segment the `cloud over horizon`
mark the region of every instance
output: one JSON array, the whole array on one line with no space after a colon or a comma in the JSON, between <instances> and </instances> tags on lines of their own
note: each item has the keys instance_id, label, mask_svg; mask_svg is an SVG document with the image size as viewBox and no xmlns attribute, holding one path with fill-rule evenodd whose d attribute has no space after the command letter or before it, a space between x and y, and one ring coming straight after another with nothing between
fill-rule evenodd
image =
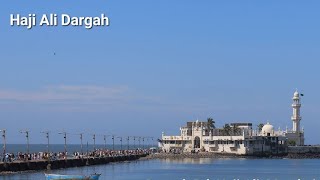
<instances>
[{"instance_id":1,"label":"cloud over horizon","mask_svg":"<svg viewBox=\"0 0 320 180\"><path fill-rule=\"evenodd\" d=\"M117 86L113 87L85 85L80 86L74 85L58 85L54 86L46 86L42 88L34 90L18 90L0 89L0 101L26 102L45 103L65 103L69 102L90 103L98 103L110 101L123 101L131 99L130 95L129 88L125 86Z\"/></svg>"}]
</instances>

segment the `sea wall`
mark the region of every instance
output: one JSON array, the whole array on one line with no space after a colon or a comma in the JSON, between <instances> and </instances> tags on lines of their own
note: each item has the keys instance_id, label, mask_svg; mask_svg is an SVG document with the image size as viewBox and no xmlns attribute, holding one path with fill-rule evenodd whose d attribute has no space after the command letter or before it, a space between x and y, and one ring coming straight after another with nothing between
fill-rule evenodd
<instances>
[{"instance_id":1,"label":"sea wall","mask_svg":"<svg viewBox=\"0 0 320 180\"><path fill-rule=\"evenodd\" d=\"M320 146L290 146L289 145L288 150L289 155L290 153L295 154L311 153L320 153Z\"/></svg>"},{"instance_id":2,"label":"sea wall","mask_svg":"<svg viewBox=\"0 0 320 180\"><path fill-rule=\"evenodd\" d=\"M222 153L204 152L200 152L198 153L181 153L177 154L171 153L161 153L151 154L147 156L142 158L143 159L188 159L209 158L250 158L248 159L255 158L260 158L277 159L281 159L285 158L292 159L320 159L320 153L315 152L311 153L310 152L304 153L297 153L269 154L265 154L245 155L241 155L226 153Z\"/></svg>"},{"instance_id":3,"label":"sea wall","mask_svg":"<svg viewBox=\"0 0 320 180\"><path fill-rule=\"evenodd\" d=\"M43 160L24 162L22 162L0 163L0 173L3 172L15 172L24 171L37 170L56 169L66 168L73 167L79 167L89 165L108 164L106 163L114 162L129 161L136 160L142 157L146 157L146 153L142 155L138 155L118 156L113 157L97 158L93 158L73 159L61 160L47 161Z\"/></svg>"}]
</instances>

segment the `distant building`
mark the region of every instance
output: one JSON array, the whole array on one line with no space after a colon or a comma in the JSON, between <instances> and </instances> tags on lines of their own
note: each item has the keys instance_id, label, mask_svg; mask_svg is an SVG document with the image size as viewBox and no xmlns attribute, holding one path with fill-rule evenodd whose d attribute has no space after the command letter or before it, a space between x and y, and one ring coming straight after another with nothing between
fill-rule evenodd
<instances>
[{"instance_id":1,"label":"distant building","mask_svg":"<svg viewBox=\"0 0 320 180\"><path fill-rule=\"evenodd\" d=\"M186 126L180 128L180 136L169 136L162 133L162 137L159 143L160 148L166 152L195 152L202 151L220 153L247 154L263 154L267 153L272 154L286 153L289 142L296 145L304 145L304 134L302 130L300 130L300 109L301 105L299 99L299 94L296 90L294 94L292 108L293 106L293 114L292 118L293 122L293 127L292 131L274 130L274 127L268 123L263 126L261 130L254 130L252 127L252 123L235 123L227 124L222 128L215 128L208 122L201 121L187 122Z\"/></svg>"}]
</instances>

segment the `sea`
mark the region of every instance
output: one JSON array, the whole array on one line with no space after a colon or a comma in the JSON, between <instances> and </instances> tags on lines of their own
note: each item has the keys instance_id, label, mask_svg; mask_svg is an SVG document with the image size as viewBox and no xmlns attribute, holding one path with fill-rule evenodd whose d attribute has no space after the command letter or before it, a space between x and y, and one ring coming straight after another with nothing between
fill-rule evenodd
<instances>
[{"instance_id":1,"label":"sea","mask_svg":"<svg viewBox=\"0 0 320 180\"><path fill-rule=\"evenodd\" d=\"M100 180L320 180L320 159L269 159L223 158L219 159L205 158L198 158L192 159L186 158L184 159L154 159L112 163L107 164L64 169L52 170L51 173L66 174L81 174L88 175L94 173L101 173ZM38 171L36 172L28 172L6 175L0 175L0 180L45 180L44 171Z\"/></svg>"},{"instance_id":2,"label":"sea","mask_svg":"<svg viewBox=\"0 0 320 180\"><path fill-rule=\"evenodd\" d=\"M6 147L6 153L10 153L27 152L27 145L23 144L7 144ZM121 149L125 150L127 149L148 148L153 147L156 145L150 144L141 145L137 144L136 145L130 144L128 145L124 143L125 144L119 145L121 144L115 144L114 147L115 150L119 150ZM112 144L106 144L106 146L102 144L96 144L95 146L92 144L83 144L82 146L82 150L84 153L88 151L92 151L94 149L103 149L105 148L109 149L113 149L113 146ZM48 148L48 144L30 144L29 147L29 152L32 153L43 152L47 152ZM64 144L49 144L49 148L50 152L64 152L64 148L65 148ZM71 153L76 152L81 152L81 145L79 144L67 144L67 152ZM3 152L3 144L0 144L0 152ZM1 157L2 153L0 153Z\"/></svg>"}]
</instances>

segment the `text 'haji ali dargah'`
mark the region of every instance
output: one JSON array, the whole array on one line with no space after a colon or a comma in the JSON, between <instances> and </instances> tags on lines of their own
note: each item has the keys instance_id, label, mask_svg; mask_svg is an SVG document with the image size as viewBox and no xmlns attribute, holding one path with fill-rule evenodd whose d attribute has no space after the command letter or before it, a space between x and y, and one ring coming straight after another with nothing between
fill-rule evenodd
<instances>
[{"instance_id":1,"label":"text 'haji ali dargah'","mask_svg":"<svg viewBox=\"0 0 320 180\"><path fill-rule=\"evenodd\" d=\"M274 127L268 123L263 125L257 130L252 129L252 123L235 123L227 124L222 128L215 128L212 119L205 122L196 121L194 122L187 122L186 126L180 128L180 136L168 136L162 133L162 138L159 143L160 148L166 152L172 151L185 152L197 152L201 151L221 153L228 153L244 155L249 155L265 153L278 154L287 152L288 145L303 146L304 144L304 131L300 126L301 117L300 112L301 103L300 102L300 95L298 91L295 91L292 99L293 101L292 105L293 111L291 119L293 123L292 130L274 130Z\"/></svg>"}]
</instances>

